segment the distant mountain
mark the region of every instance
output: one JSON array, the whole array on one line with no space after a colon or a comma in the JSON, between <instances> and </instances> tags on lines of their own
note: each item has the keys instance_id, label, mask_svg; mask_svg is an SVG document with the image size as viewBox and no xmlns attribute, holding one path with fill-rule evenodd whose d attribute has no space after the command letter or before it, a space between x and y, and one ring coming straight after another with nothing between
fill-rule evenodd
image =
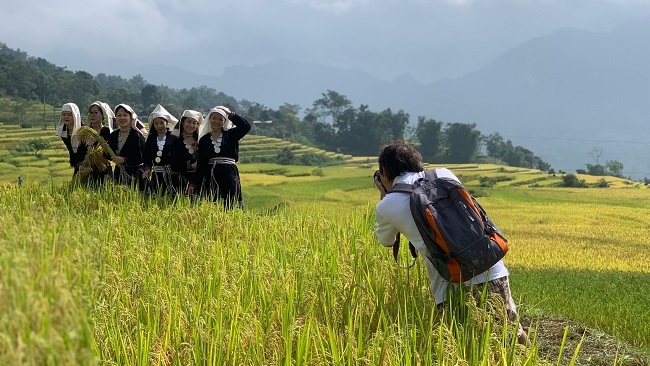
<instances>
[{"instance_id":1,"label":"distant mountain","mask_svg":"<svg viewBox=\"0 0 650 366\"><path fill-rule=\"evenodd\" d=\"M235 97L253 100L274 108L285 102L308 106L328 89L344 94L357 105L368 104L373 110L402 109L410 114L414 123L417 116L431 117L444 122L472 122L485 134L497 132L514 143L530 149L557 169L573 172L589 163L596 164L588 153L596 147L604 150L599 163L616 159L625 165L624 174L640 179L650 174L650 133L647 127L650 114L650 50L650 24L638 22L603 34L564 28L546 36L533 39L507 52L486 66L462 77L423 85L406 73L390 82L383 82L360 70L344 70L318 65L281 61L254 67L237 66L228 69L210 85Z\"/></svg>"},{"instance_id":2,"label":"distant mountain","mask_svg":"<svg viewBox=\"0 0 650 366\"><path fill-rule=\"evenodd\" d=\"M479 130L486 135L495 132L532 151L557 169L573 172L587 163L595 163L588 153L595 147L604 150L600 162L616 159L625 165L624 174L637 179L650 176L650 133L647 128L650 111L650 55L650 22L639 22L601 33L564 29L528 41L506 52L489 64L464 76L423 85L407 73L389 82L382 81L359 69L342 69L309 63L281 60L262 65L227 67L221 76L202 75L179 69L149 65L132 65L121 62L93 63L78 54L75 59L81 69L93 73L117 74L127 78L139 73L149 82L178 88L207 85L236 98L258 102L272 108L288 103L308 107L328 89L344 94L357 106L367 104L373 110L403 110L411 115L413 123L419 115L445 122L476 123ZM74 67L55 55L47 55L54 62ZM397 53L395 57L411 57ZM94 64L93 70L84 66Z\"/></svg>"}]
</instances>

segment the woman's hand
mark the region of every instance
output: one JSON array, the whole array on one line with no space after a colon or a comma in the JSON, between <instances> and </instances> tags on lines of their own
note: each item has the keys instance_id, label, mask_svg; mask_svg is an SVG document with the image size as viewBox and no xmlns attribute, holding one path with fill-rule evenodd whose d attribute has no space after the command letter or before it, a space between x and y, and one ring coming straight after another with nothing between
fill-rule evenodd
<instances>
[{"instance_id":1,"label":"woman's hand","mask_svg":"<svg viewBox=\"0 0 650 366\"><path fill-rule=\"evenodd\" d=\"M124 157L119 156L115 156L111 158L111 162L112 161L117 164L124 164L125 160Z\"/></svg>"},{"instance_id":2,"label":"woman's hand","mask_svg":"<svg viewBox=\"0 0 650 366\"><path fill-rule=\"evenodd\" d=\"M223 111L227 114L225 115L229 116L233 113L229 110L230 109L224 106L221 106L217 108L224 110Z\"/></svg>"},{"instance_id":3,"label":"woman's hand","mask_svg":"<svg viewBox=\"0 0 650 366\"><path fill-rule=\"evenodd\" d=\"M375 185L380 192L380 200L384 198L387 193L387 192L381 180L381 175L380 177L379 171L377 171L374 176L373 179Z\"/></svg>"},{"instance_id":4,"label":"woman's hand","mask_svg":"<svg viewBox=\"0 0 650 366\"><path fill-rule=\"evenodd\" d=\"M195 191L195 187L193 185L189 185L188 188L188 195L192 196L193 194L194 196Z\"/></svg>"},{"instance_id":5,"label":"woman's hand","mask_svg":"<svg viewBox=\"0 0 650 366\"><path fill-rule=\"evenodd\" d=\"M151 175L151 169L149 169L145 170L142 174L142 178L145 179L149 179L149 178Z\"/></svg>"},{"instance_id":6,"label":"woman's hand","mask_svg":"<svg viewBox=\"0 0 650 366\"><path fill-rule=\"evenodd\" d=\"M85 178L86 177L92 173L94 171L93 168L84 166L80 166L79 169L79 173L81 176Z\"/></svg>"}]
</instances>

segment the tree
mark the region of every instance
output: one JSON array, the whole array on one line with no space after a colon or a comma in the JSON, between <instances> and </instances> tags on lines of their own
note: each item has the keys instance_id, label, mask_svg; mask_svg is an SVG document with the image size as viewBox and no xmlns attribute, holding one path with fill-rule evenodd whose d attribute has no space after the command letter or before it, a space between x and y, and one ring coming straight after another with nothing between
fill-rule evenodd
<instances>
[{"instance_id":1,"label":"tree","mask_svg":"<svg viewBox=\"0 0 650 366\"><path fill-rule=\"evenodd\" d=\"M599 166L599 159L602 155L603 153L603 149L601 148L594 147L589 153L589 154L595 162L597 166L598 164Z\"/></svg>"},{"instance_id":2,"label":"tree","mask_svg":"<svg viewBox=\"0 0 650 366\"><path fill-rule=\"evenodd\" d=\"M87 108L92 102L96 100L100 93L100 88L98 83L94 79L92 75L83 71L77 71L72 76L72 82L71 101L75 101L81 109Z\"/></svg>"},{"instance_id":3,"label":"tree","mask_svg":"<svg viewBox=\"0 0 650 366\"><path fill-rule=\"evenodd\" d=\"M50 141L42 139L34 138L36 139L31 139L28 141L29 147L30 145L33 150L35 155L39 155L42 150L49 149L51 145Z\"/></svg>"},{"instance_id":4,"label":"tree","mask_svg":"<svg viewBox=\"0 0 650 366\"><path fill-rule=\"evenodd\" d=\"M276 156L276 163L282 165L290 165L294 164L295 155L294 154L289 148L283 148L280 153L279 152Z\"/></svg>"},{"instance_id":5,"label":"tree","mask_svg":"<svg viewBox=\"0 0 650 366\"><path fill-rule=\"evenodd\" d=\"M605 165L606 170L610 176L623 177L623 171L624 167L623 163L620 162L616 160L612 160L614 161L607 161Z\"/></svg>"},{"instance_id":6,"label":"tree","mask_svg":"<svg viewBox=\"0 0 650 366\"><path fill-rule=\"evenodd\" d=\"M447 158L449 163L468 163L473 161L477 155L481 133L477 130L475 130L476 124L456 123L448 123L445 130L447 153Z\"/></svg>"},{"instance_id":7,"label":"tree","mask_svg":"<svg viewBox=\"0 0 650 366\"><path fill-rule=\"evenodd\" d=\"M606 175L604 166L599 164L594 165L590 164L586 164L587 168L587 174L595 176L602 176Z\"/></svg>"},{"instance_id":8,"label":"tree","mask_svg":"<svg viewBox=\"0 0 650 366\"><path fill-rule=\"evenodd\" d=\"M422 116L418 116L418 123L416 129L416 134L417 138L420 143L420 152L422 155L424 161L431 162L435 162L436 158L440 151L440 146L442 123L432 119L426 119Z\"/></svg>"},{"instance_id":9,"label":"tree","mask_svg":"<svg viewBox=\"0 0 650 366\"><path fill-rule=\"evenodd\" d=\"M50 148L51 144L49 141L42 139L34 138L26 141L22 141L16 150L21 153L26 153L33 152L37 157L41 151Z\"/></svg>"},{"instance_id":10,"label":"tree","mask_svg":"<svg viewBox=\"0 0 650 366\"><path fill-rule=\"evenodd\" d=\"M141 91L141 100L143 109L147 110L151 110L159 103L160 99L160 95L157 86L151 84L147 84Z\"/></svg>"},{"instance_id":11,"label":"tree","mask_svg":"<svg viewBox=\"0 0 650 366\"><path fill-rule=\"evenodd\" d=\"M141 100L140 93L120 88L116 89L108 89L105 96L106 100L110 105L114 107L119 104L124 103L128 105L137 110Z\"/></svg>"},{"instance_id":12,"label":"tree","mask_svg":"<svg viewBox=\"0 0 650 366\"><path fill-rule=\"evenodd\" d=\"M506 144L503 138L500 134L495 132L482 139L485 144L486 152L488 156L500 159L505 155L505 148Z\"/></svg>"},{"instance_id":13,"label":"tree","mask_svg":"<svg viewBox=\"0 0 650 366\"><path fill-rule=\"evenodd\" d=\"M149 84L140 74L134 76L129 80L129 84L130 84L132 88L131 90L134 91L141 91L145 86Z\"/></svg>"},{"instance_id":14,"label":"tree","mask_svg":"<svg viewBox=\"0 0 650 366\"><path fill-rule=\"evenodd\" d=\"M312 103L315 110L319 111L321 115L329 115L332 119L332 123L336 128L337 121L339 117L344 111L352 106L352 102L345 96L334 91L328 89L326 93L322 93L322 98L318 99Z\"/></svg>"},{"instance_id":15,"label":"tree","mask_svg":"<svg viewBox=\"0 0 650 366\"><path fill-rule=\"evenodd\" d=\"M562 186L564 187L583 188L587 188L588 186L585 180L583 179L579 179L576 175L572 174L567 174L563 177L562 182Z\"/></svg>"},{"instance_id":16,"label":"tree","mask_svg":"<svg viewBox=\"0 0 650 366\"><path fill-rule=\"evenodd\" d=\"M184 109L192 109L190 110L198 109L198 103L197 99L193 96L190 95L184 99L182 105Z\"/></svg>"},{"instance_id":17,"label":"tree","mask_svg":"<svg viewBox=\"0 0 650 366\"><path fill-rule=\"evenodd\" d=\"M392 113L391 109L389 108L380 113L380 117L384 118L390 124L387 126L388 130L392 132L392 136L391 140L403 140L405 135L406 127L409 122L409 114L400 109L397 113Z\"/></svg>"}]
</instances>

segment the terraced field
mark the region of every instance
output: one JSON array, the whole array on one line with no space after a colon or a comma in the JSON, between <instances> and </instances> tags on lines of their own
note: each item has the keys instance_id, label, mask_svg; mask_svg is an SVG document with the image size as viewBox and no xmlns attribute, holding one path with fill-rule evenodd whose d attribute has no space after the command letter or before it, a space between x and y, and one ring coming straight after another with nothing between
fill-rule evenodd
<instances>
[{"instance_id":1,"label":"terraced field","mask_svg":"<svg viewBox=\"0 0 650 366\"><path fill-rule=\"evenodd\" d=\"M15 183L20 175L26 184L63 183L71 178L72 170L69 166L67 151L53 129L31 128L21 128L15 125L5 125L0 123L0 183ZM487 164L451 164L445 166L451 169L467 186L528 187L548 187L558 185L562 179L562 174L547 174L538 170ZM357 157L324 150L276 138L257 135L248 135L241 141L240 160L244 162L262 158L274 158L287 147L297 158L306 153L320 154L338 160L338 166L355 169L366 169L370 177L376 167L377 157ZM292 167L269 163L259 163L249 164L243 163L240 168L241 172L264 173L292 178L314 174L315 167ZM20 142L36 138L43 139L51 142L51 147L40 152L38 156L32 153L24 153L20 154L15 152ZM614 177L604 177L611 187L646 188L642 183ZM590 184L594 184L601 178L587 175L578 175L578 179L583 179ZM428 169L443 165L427 165ZM485 183L492 179L491 185Z\"/></svg>"}]
</instances>

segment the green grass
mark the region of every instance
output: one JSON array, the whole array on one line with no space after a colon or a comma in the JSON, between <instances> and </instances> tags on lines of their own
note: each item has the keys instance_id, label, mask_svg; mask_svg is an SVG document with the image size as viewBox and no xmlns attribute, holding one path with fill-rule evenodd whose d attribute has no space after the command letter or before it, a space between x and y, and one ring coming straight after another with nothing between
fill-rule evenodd
<instances>
[{"instance_id":1,"label":"green grass","mask_svg":"<svg viewBox=\"0 0 650 366\"><path fill-rule=\"evenodd\" d=\"M247 210L225 213L210 203L146 201L133 192L117 188L101 193L69 189L59 185L0 188L0 287L0 307L6 309L0 319L0 364L76 364L113 363L123 365L166 364L375 364L400 365L431 364L546 364L543 355L508 344L507 330L492 322L486 312L469 304L466 313L440 318L435 316L422 263L408 271L396 268L388 251L375 241L373 208L378 196L370 181L374 170L350 166L323 168L324 176L288 178L272 186L253 186L243 179ZM647 232L650 214L639 210L650 202L648 190L602 189L528 189L493 188L480 201L505 231L512 246L505 262L510 269L513 294L524 316L556 316L577 320L650 352L648 292L642 290L650 278ZM261 172L285 167L268 164L244 165L250 178L275 177ZM565 355L576 352L579 365L581 350L566 348ZM610 206L603 196L618 203Z\"/></svg>"}]
</instances>

